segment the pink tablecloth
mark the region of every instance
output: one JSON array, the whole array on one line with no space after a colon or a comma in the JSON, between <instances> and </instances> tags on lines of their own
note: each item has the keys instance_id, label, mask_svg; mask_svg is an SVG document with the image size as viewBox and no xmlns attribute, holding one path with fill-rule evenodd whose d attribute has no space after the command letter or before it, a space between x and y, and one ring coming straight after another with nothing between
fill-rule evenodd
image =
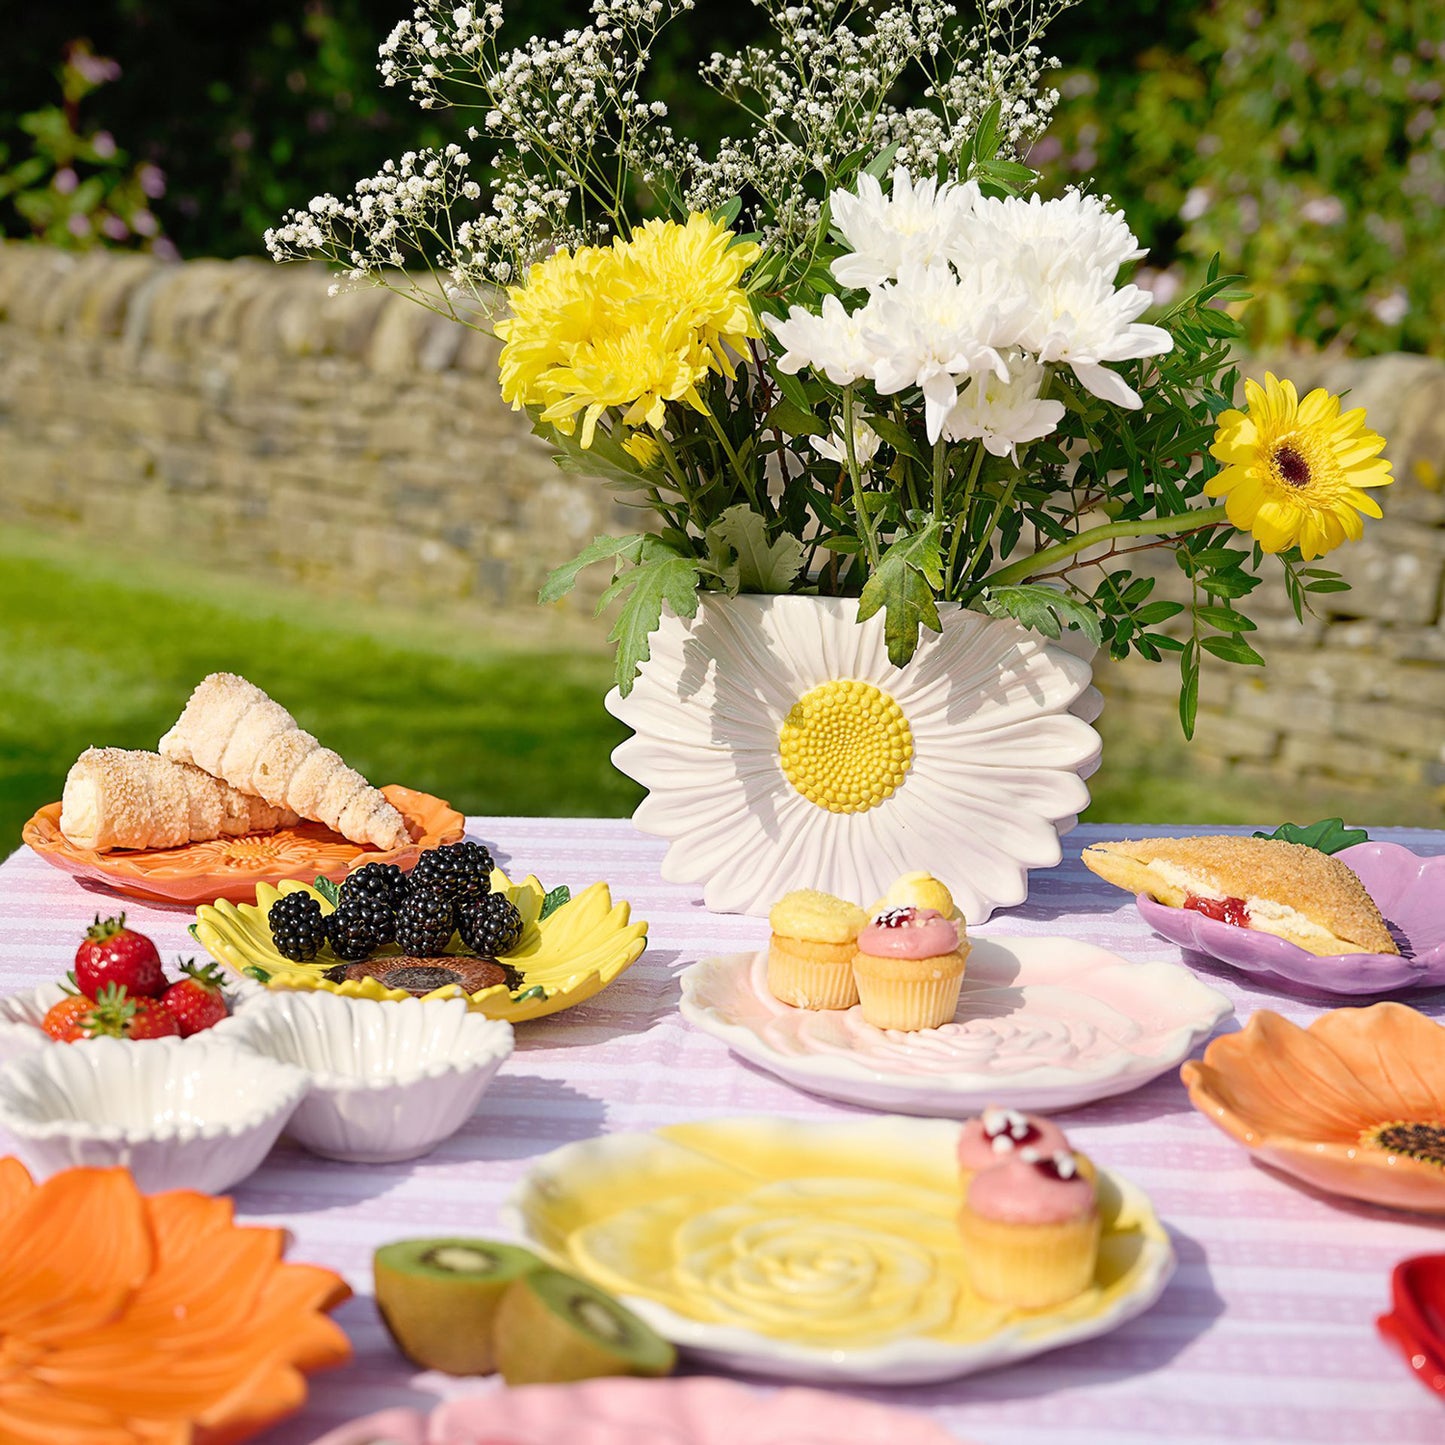
<instances>
[{"instance_id":1,"label":"pink tablecloth","mask_svg":"<svg viewBox=\"0 0 1445 1445\"><path fill-rule=\"evenodd\" d=\"M1110 1336L945 1386L866 1393L927 1411L957 1435L987 1445L1113 1445L1176 1440L1195 1445L1253 1445L1257 1442L1445 1442L1445 1403L1432 1398L1378 1338L1372 1321L1386 1304L1391 1266L1409 1254L1445 1249L1441 1228L1426 1220L1315 1196L1251 1164L1244 1152L1193 1112L1175 1074L1135 1092L1072 1112L1063 1121L1083 1149L1145 1188L1173 1235L1181 1267L1159 1304ZM492 844L503 867L578 886L603 876L650 926L650 948L638 964L589 1005L518 1029L517 1051L466 1128L425 1160L383 1168L321 1161L284 1142L234 1196L242 1220L286 1225L296 1235L292 1258L322 1263L343 1273L358 1293L337 1314L357 1348L353 1365L315 1378L305 1413L266 1435L271 1445L302 1445L344 1419L396 1404L428 1405L438 1398L489 1386L411 1371L390 1348L369 1299L371 1252L384 1241L424 1234L496 1234L498 1209L532 1159L556 1146L607 1131L643 1130L681 1119L765 1111L809 1118L852 1111L800 1093L735 1059L722 1044L685 1026L677 1011L679 970L700 956L761 945L768 931L762 920L709 915L688 889L664 884L657 873L662 847L619 821L474 819L469 834ZM58 976L70 966L80 930L110 900L22 850L0 867L0 987L7 991ZM1149 933L1126 896L1096 881L1077 861L1079 847L1120 830L1083 827L1068 838L1064 866L1035 876L1030 902L984 927L992 934L1062 934L1098 943L1128 957L1178 959L1178 950ZM1330 1004L1258 991L1221 967L1209 980L1232 997L1240 1020L1264 1006L1304 1023ZM192 951L186 911L127 902L132 922L155 938L165 957ZM1380 829L1378 835L1426 852L1445 852L1445 834ZM1441 1016L1445 990L1410 997L1428 1013Z\"/></svg>"}]
</instances>

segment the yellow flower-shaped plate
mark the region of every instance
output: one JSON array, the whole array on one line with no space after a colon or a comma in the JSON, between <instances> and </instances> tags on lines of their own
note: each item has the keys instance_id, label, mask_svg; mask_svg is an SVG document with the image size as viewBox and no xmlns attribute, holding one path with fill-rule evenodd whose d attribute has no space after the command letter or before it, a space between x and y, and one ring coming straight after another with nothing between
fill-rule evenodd
<instances>
[{"instance_id":1,"label":"yellow flower-shaped plate","mask_svg":"<svg viewBox=\"0 0 1445 1445\"><path fill-rule=\"evenodd\" d=\"M1142 1192L1101 1169L1098 1182L1103 1231L1093 1287L1057 1308L1030 1312L986 1302L968 1284L962 1241L954 1219L962 1202L956 1153L961 1125L948 1121L884 1116L820 1122L758 1117L669 1126L648 1134L606 1136L563 1147L537 1162L507 1209L506 1221L559 1265L617 1294L660 1333L713 1367L820 1383L912 1384L951 1379L1105 1333L1157 1301L1174 1269L1173 1247Z\"/></svg>"},{"instance_id":2,"label":"yellow flower-shaped plate","mask_svg":"<svg viewBox=\"0 0 1445 1445\"><path fill-rule=\"evenodd\" d=\"M492 873L491 889L509 897L521 914L525 925L517 946L499 959L521 976L518 988L500 984L469 995L470 1008L491 1017L516 1023L556 1013L593 997L635 961L646 946L647 923L631 920L627 902L613 903L608 885L596 882L542 918L546 891L534 875L514 884L499 869ZM333 992L347 997L398 1001L411 996L405 991L389 988L372 978L334 983L323 976L338 962L328 955L306 964L285 959L274 947L266 915L278 896L305 891L319 900L324 914L332 911L332 904L313 886L288 880L277 887L259 883L255 905L222 901L200 907L190 932L221 963L274 989ZM426 995L427 999L467 996L454 983ZM394 946L379 951L378 957L399 952Z\"/></svg>"}]
</instances>

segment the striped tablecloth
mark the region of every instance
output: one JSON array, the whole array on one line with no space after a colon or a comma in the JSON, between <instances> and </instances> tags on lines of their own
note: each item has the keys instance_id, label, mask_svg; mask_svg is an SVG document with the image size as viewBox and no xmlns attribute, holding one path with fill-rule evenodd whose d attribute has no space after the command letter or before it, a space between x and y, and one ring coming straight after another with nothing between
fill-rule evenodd
<instances>
[{"instance_id":1,"label":"striped tablecloth","mask_svg":"<svg viewBox=\"0 0 1445 1445\"><path fill-rule=\"evenodd\" d=\"M1445 1442L1445 1402L1434 1400L1375 1334L1393 1264L1410 1254L1445 1249L1445 1234L1430 1221L1313 1195L1251 1164L1243 1151L1193 1112L1174 1073L1138 1091L1061 1116L1078 1146L1146 1189L1173 1236L1181 1267L1159 1304L1109 1336L944 1386L862 1392L928 1412L960 1438L986 1445L1104 1445L1180 1440L1195 1445L1252 1445L1256 1442ZM763 945L765 921L708 914L690 890L660 881L661 845L618 820L473 819L468 833L489 843L507 870L580 885L603 876L651 927L645 957L591 1004L518 1028L517 1048L467 1127L423 1161L386 1167L322 1162L285 1141L234 1196L241 1220L286 1225L296 1237L292 1257L336 1268L358 1294L337 1313L357 1349L353 1365L315 1378L305 1412L265 1436L272 1445L302 1445L343 1420L393 1404L421 1405L489 1385L412 1372L390 1348L369 1299L372 1250L397 1237L496 1232L499 1207L533 1158L559 1145L609 1131L643 1130L682 1119L761 1112L813 1118L854 1112L800 1093L732 1057L722 1043L688 1028L677 1013L679 970L704 955ZM59 976L70 966L80 930L111 899L21 850L0 867L0 985L5 992ZM1122 831L1095 827L1070 834L1062 867L1034 875L1031 900L979 930L990 935L1069 935L1133 958L1178 958L1178 950L1150 933L1125 895L1100 883L1077 862L1079 847ZM1259 991L1222 967L1208 980L1232 997L1239 1019L1268 1006L1303 1024L1331 1004ZM186 910L125 902L132 923L155 938L165 958L192 951ZM1423 852L1445 852L1445 834L1392 829L1375 833ZM1445 1008L1445 989L1409 997L1437 1018Z\"/></svg>"}]
</instances>

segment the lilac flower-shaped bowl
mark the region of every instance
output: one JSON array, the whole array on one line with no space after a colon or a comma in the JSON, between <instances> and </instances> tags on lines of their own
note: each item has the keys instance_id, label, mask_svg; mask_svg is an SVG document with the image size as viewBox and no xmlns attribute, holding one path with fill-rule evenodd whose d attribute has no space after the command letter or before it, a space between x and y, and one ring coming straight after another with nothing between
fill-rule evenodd
<instances>
[{"instance_id":1,"label":"lilac flower-shaped bowl","mask_svg":"<svg viewBox=\"0 0 1445 1445\"><path fill-rule=\"evenodd\" d=\"M1355 872L1378 907L1400 949L1400 955L1356 953L1319 957L1273 935L1221 922L1196 911L1170 907L1142 894L1135 898L1140 914L1156 931L1185 949L1194 949L1271 984L1290 989L1357 997L1392 993L1405 988L1445 985L1445 855L1422 857L1395 843L1370 841L1344 849L1336 855Z\"/></svg>"}]
</instances>

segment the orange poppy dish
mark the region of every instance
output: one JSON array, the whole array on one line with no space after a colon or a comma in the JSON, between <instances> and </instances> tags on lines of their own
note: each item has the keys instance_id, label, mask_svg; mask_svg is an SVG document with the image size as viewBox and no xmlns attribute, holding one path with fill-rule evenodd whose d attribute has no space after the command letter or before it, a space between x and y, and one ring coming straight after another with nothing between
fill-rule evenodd
<instances>
[{"instance_id":1,"label":"orange poppy dish","mask_svg":"<svg viewBox=\"0 0 1445 1445\"><path fill-rule=\"evenodd\" d=\"M351 1294L339 1275L316 1266L282 1263L285 1230L233 1225L230 1200L184 1191L142 1196L124 1169L73 1169L37 1185L17 1160L0 1158L0 1247L7 1262L0 1293L0 1440L50 1445L227 1445L250 1438L301 1407L307 1395L305 1373L345 1363L352 1355L347 1337L326 1313Z\"/></svg>"},{"instance_id":2,"label":"orange poppy dish","mask_svg":"<svg viewBox=\"0 0 1445 1445\"><path fill-rule=\"evenodd\" d=\"M79 877L101 882L116 892L141 899L190 905L222 899L237 903L255 901L257 884L299 879L309 883L321 875L339 884L353 870L369 862L393 863L408 869L422 850L458 841L465 832L465 817L440 798L397 785L388 785L380 791L400 811L412 840L407 847L382 852L354 844L318 823L306 822L271 833L197 843L166 849L101 852L72 845L59 830L60 802L41 808L24 826L21 839L45 860Z\"/></svg>"},{"instance_id":3,"label":"orange poppy dish","mask_svg":"<svg viewBox=\"0 0 1445 1445\"><path fill-rule=\"evenodd\" d=\"M1302 1029L1270 1010L1254 1013L1242 1031L1213 1040L1200 1062L1187 1062L1180 1071L1194 1107L1264 1162L1322 1191L1395 1209L1445 1215L1445 1028L1408 1006L1385 1001L1366 1008L1332 1010Z\"/></svg>"}]
</instances>

